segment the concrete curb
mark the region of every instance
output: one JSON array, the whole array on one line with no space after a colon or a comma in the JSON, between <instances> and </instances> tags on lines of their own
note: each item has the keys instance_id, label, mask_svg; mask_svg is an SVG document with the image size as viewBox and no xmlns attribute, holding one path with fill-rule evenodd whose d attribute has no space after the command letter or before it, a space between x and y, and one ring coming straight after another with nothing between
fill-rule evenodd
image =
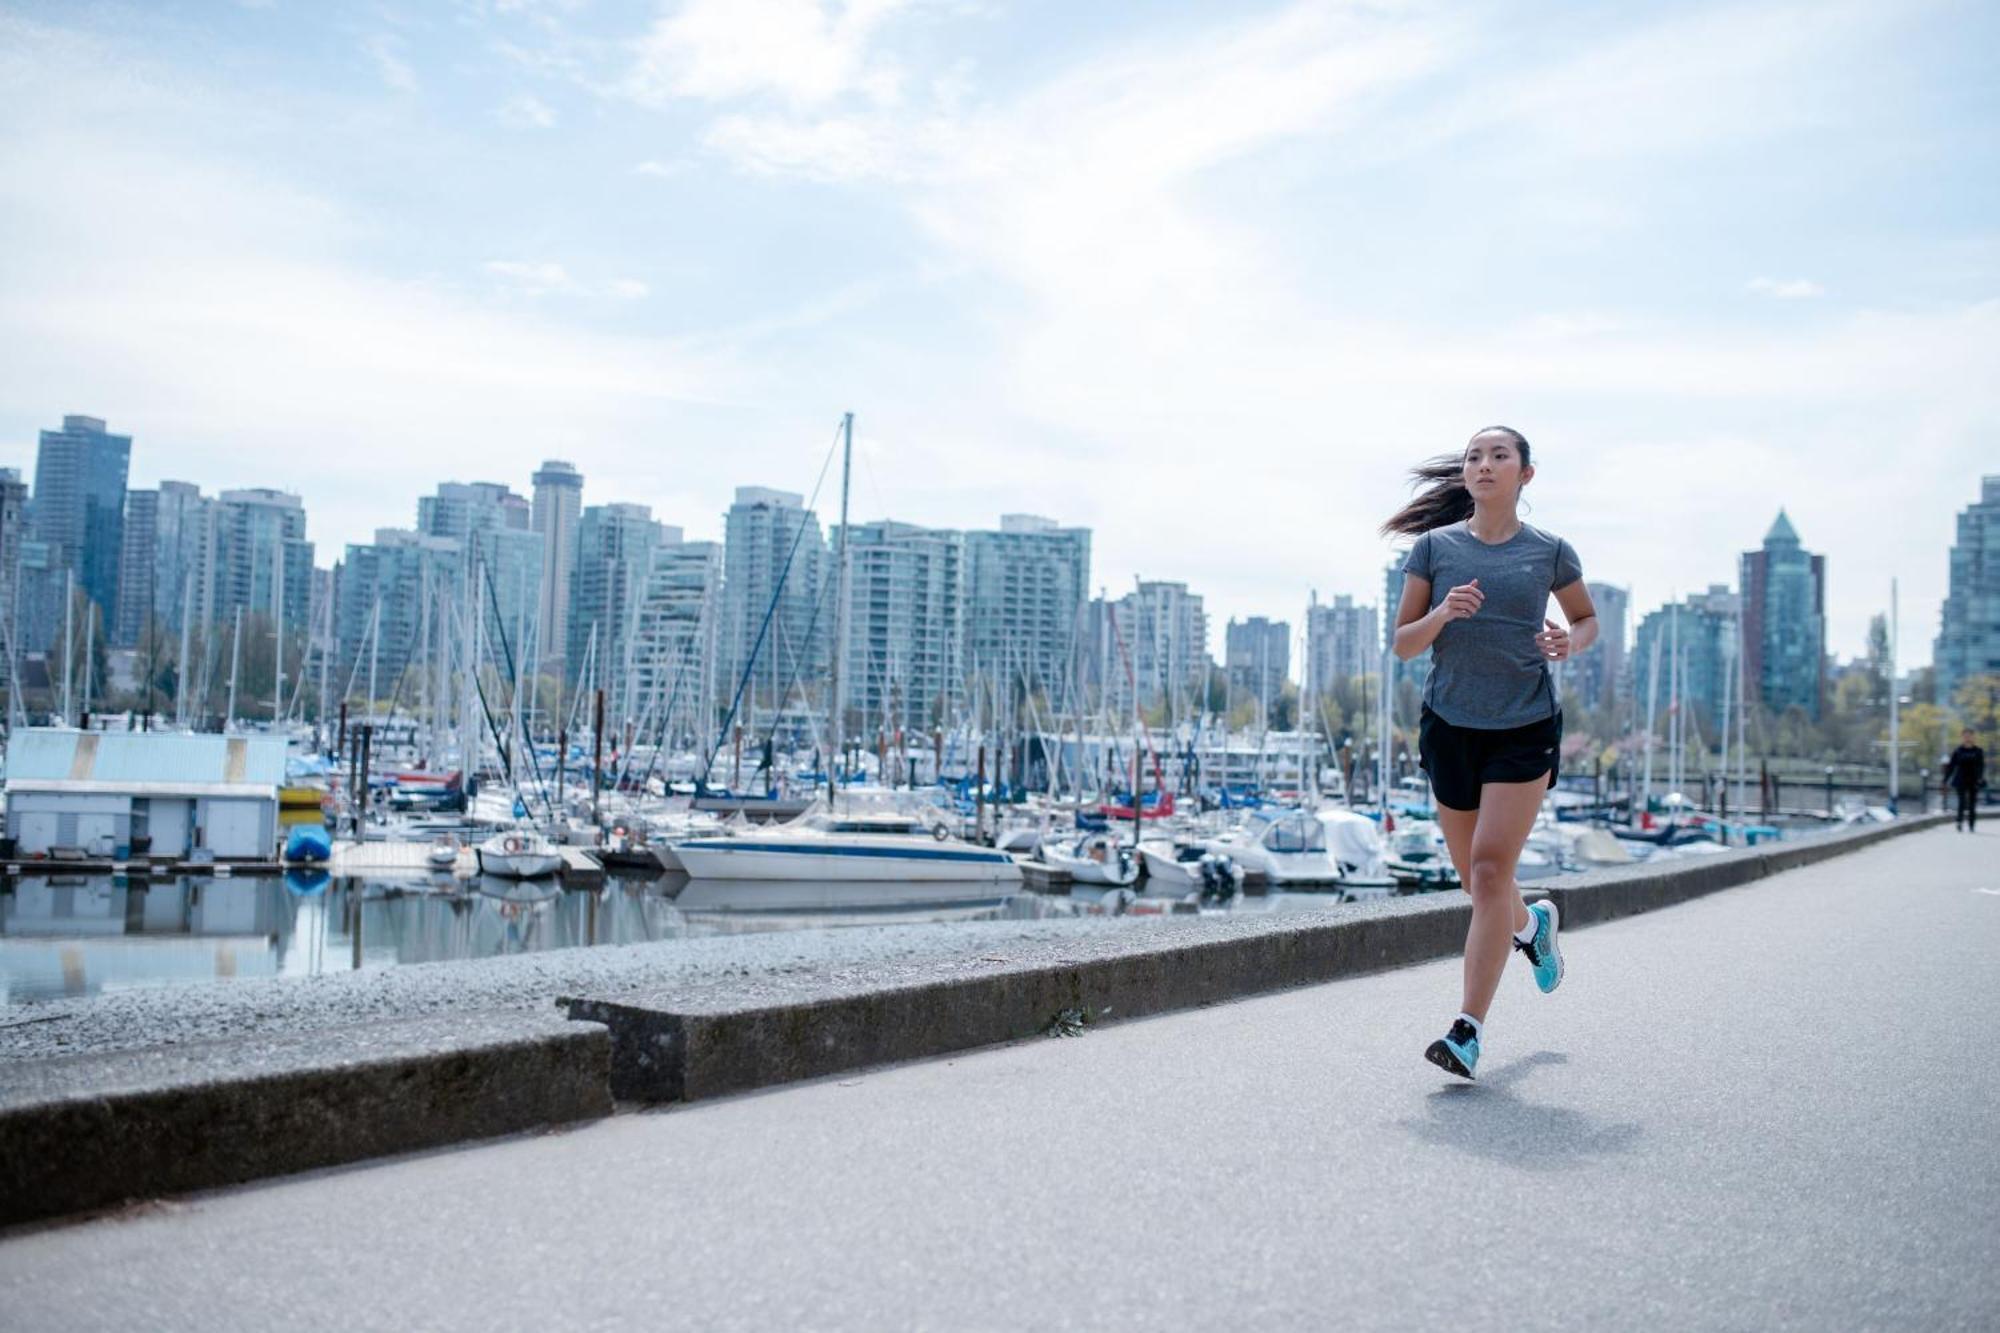
<instances>
[{"instance_id":1,"label":"concrete curb","mask_svg":"<svg viewBox=\"0 0 2000 1333\"><path fill-rule=\"evenodd\" d=\"M947 977L886 971L793 989L763 979L725 990L564 997L557 1002L573 1017L605 1024L612 1037L612 1092L622 1100L692 1101L868 1066L940 1055L1034 1035L1058 1022L1140 1017L1449 956L1461 950L1471 909L1455 894L1448 898L1403 899L1325 921L1175 921L1143 939L1093 943L1053 961L1017 965L1003 959L977 974ZM1944 816L1925 816L1771 849L1756 848L1592 875L1550 889L1567 925L1587 925L1673 905L1937 824Z\"/></svg>"},{"instance_id":2,"label":"concrete curb","mask_svg":"<svg viewBox=\"0 0 2000 1333\"><path fill-rule=\"evenodd\" d=\"M0 1095L0 1227L81 1212L133 1199L221 1186L610 1114L610 1043L605 1029L538 1015L475 1013L293 1035L26 1062L10 1067Z\"/></svg>"}]
</instances>

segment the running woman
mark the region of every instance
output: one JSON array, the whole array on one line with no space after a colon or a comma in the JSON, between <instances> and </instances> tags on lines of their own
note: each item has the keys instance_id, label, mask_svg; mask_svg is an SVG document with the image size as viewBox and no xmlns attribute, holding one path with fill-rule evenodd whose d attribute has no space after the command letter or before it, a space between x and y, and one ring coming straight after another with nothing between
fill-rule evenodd
<instances>
[{"instance_id":1,"label":"running woman","mask_svg":"<svg viewBox=\"0 0 2000 1333\"><path fill-rule=\"evenodd\" d=\"M1405 563L1404 589L1396 618L1394 650L1401 660L1434 649L1420 724L1419 750L1452 860L1474 905L1464 956L1462 1007L1446 1035L1430 1045L1424 1056L1453 1075L1474 1078L1486 1016L1513 948L1526 955L1542 992L1554 991L1564 978L1556 907L1548 900L1526 905L1515 881L1516 864L1547 789L1556 783L1563 724L1549 665L1591 645L1599 629L1577 555L1568 542L1520 521L1520 494L1534 476L1528 439L1510 428L1495 426L1477 432L1460 455L1437 458L1413 471L1423 489L1384 525L1384 532L1417 537ZM1552 592L1568 625L1545 618Z\"/></svg>"}]
</instances>

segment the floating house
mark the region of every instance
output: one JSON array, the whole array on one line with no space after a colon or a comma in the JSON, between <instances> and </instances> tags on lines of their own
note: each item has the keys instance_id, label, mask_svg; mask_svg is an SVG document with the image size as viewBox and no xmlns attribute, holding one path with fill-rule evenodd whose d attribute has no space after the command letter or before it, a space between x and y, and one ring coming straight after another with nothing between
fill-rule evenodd
<instances>
[{"instance_id":1,"label":"floating house","mask_svg":"<svg viewBox=\"0 0 2000 1333\"><path fill-rule=\"evenodd\" d=\"M218 860L273 860L277 854L279 794L286 777L286 740L283 736L204 735L152 732L101 732L50 728L17 730L7 749L5 783L6 826L18 857L73 854L91 858L185 858L204 852Z\"/></svg>"}]
</instances>

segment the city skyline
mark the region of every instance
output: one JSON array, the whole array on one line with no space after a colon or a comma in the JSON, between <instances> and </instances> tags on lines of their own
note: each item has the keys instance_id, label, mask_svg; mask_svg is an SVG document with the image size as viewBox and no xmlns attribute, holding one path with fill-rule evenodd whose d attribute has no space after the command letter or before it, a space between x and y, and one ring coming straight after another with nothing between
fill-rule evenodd
<instances>
[{"instance_id":1,"label":"city skyline","mask_svg":"<svg viewBox=\"0 0 2000 1333\"><path fill-rule=\"evenodd\" d=\"M1995 175L1996 92L1977 66L2000 18L1970 5L1638 5L1576 21L1528 6L1163 5L1132 13L796 4L386 6L363 15L275 6L0 8L0 81L13 115L0 155L0 241L15 259L1 306L0 439L26 443L56 409L92 411L141 434L133 485L186 476L243 479L310 497L323 550L369 539L384 476L501 480L525 495L536 462L560 457L671 522L718 514L741 481L803 491L841 410L858 412L856 516L951 529L1048 509L1094 534L1099 583L1117 592L1137 572L1202 587L1212 622L1300 610L1312 590L1365 596L1409 465L1500 419L1538 446L1530 518L1573 541L1589 578L1625 582L1643 607L1735 578L1736 554L1781 504L1829 562L1827 646L1851 656L1900 578L1906 665L1929 660L1954 522L1994 441L2000 279L1983 185Z\"/></svg>"},{"instance_id":2,"label":"city skyline","mask_svg":"<svg viewBox=\"0 0 2000 1333\"><path fill-rule=\"evenodd\" d=\"M217 583L201 591L202 618L213 623L238 605L253 611L283 592L288 620L300 627L313 606L306 590L360 554L366 565L343 576L357 586L377 586L377 562L406 550L423 565L442 557L459 572L446 582L470 588L475 553L493 577L495 607L488 638L497 643L531 624L566 641L566 654L547 645L536 655L546 664L567 658L573 667L603 615L607 645L618 646L658 635L640 611L652 606L637 590L656 576L648 571L655 551L682 550L699 565L715 556L717 585L726 589L731 625L715 622L695 637L713 641L725 680L750 646L749 604L768 602L799 519L761 520L757 561L741 553L729 557L735 577L721 579L721 551L749 539L727 535L738 518L775 513L802 516L813 541L806 558L790 574L785 602L795 620L818 623L811 609L820 603L837 526L821 525L814 497L757 485L739 485L722 519L724 541L703 540L653 515L646 506L588 495L588 478L562 460L544 460L532 473L545 505L542 512L506 482L439 480L430 493L415 496L413 526L379 525L367 543L353 543L316 565L305 497L265 487L224 488L204 497L201 483L169 478L153 490L129 486L120 516L125 521L108 571L112 584L127 596L142 591L163 623L178 629L181 596L194 591L165 587L149 570L182 564L212 580L240 580L242 588ZM854 520L865 541L944 538L964 548L949 558L957 591L951 601L966 660L1018 656L1014 644L1042 643L1051 660L1023 660L1016 665L1039 680L1061 673L1053 655L1085 626L1062 628L1084 609L1123 602L1133 594L1087 583L1091 533L1039 515L1004 514L993 529L929 529L895 518ZM1724 593L1743 611L1754 692L1777 712L1795 701L1816 717L1827 672L1841 661L1824 643L1825 556L1805 550L1785 510L1780 508L1759 549L1741 553L1738 584L1719 583L1685 597L1686 606L1711 606ZM1271 680L1304 686L1323 672L1312 665L1315 655L1329 650L1321 634L1337 634L1355 642L1386 630L1385 610L1338 592L1322 605L1314 588L1298 616L1261 614L1225 621L1203 609L1205 595L1187 583L1142 578L1134 585L1143 605L1149 588L1177 588L1191 597L1203 655L1244 694L1269 698L1274 686L1245 684L1245 672L1274 672ZM78 483L61 469L92 434L115 443L115 463L126 470L135 454L134 436L108 432L104 419L65 413L60 428L44 430L33 469L0 468L16 476L48 473L46 457L58 460L59 502ZM327 614L344 662L353 664L358 643L383 633L375 612L344 596ZM584 572L582 614L548 629L549 571L580 561ZM1593 592L1611 594L1603 612L1621 618L1609 641L1622 642L1622 632L1665 614L1679 599L1662 602L1649 611L1632 603L1630 586L1592 578ZM161 526L162 502L170 497L169 516L186 505L218 507L206 541L220 544L206 554L182 550L188 540L202 540L192 518ZM815 679L825 674L825 645L807 643L796 666L770 656L773 684L796 675ZM106 621L107 642L131 644L142 617L129 606L118 606ZM1792 551L1804 591L1770 580L1765 572L1772 550ZM270 556L230 554L238 546L251 553L275 540L285 545L288 584L271 582ZM1964 540L1980 540L1976 504L1959 517L1960 543L1945 553L1948 563L1961 564ZM10 561L19 559L23 520L32 510L25 492L6 535ZM1238 634L1248 646L1254 633L1271 643L1262 662L1239 656ZM1352 624L1314 626L1318 617L1367 614L1371 629L1363 634ZM1012 552L1014 560L1033 555L1034 583L1022 583L1002 555ZM544 543L540 524L575 525L568 543ZM1761 666L1767 652L1786 654L1785 675L1769 677ZM1392 560L1381 594L1393 603L1400 572ZM92 560L91 550L81 546L63 561L80 570ZM1595 664L1586 672L1586 695L1595 696L1602 687L1593 674L1606 669ZM547 509L552 492L568 496L560 521ZM1000 624L990 618L1003 605L1026 619ZM246 534L283 517L284 527L259 539ZM1984 504L1990 508L1995 477L1982 478ZM957 674L939 659L933 668L941 680ZM1100 679L1093 682L1116 696L1121 682ZM1107 623L1093 623L1096 637L1114 634ZM1189 673L1160 667L1159 680ZM406 625L389 636L393 643L408 635ZM444 540L451 548L420 555ZM601 567L609 556L617 556L617 568ZM402 608L406 617L419 613L414 605ZM625 669L652 669L634 660ZM1917 670L1905 653L1902 668ZM1351 658L1353 646L1336 651ZM629 630L623 621L639 613ZM1093 651L1116 652L1100 643Z\"/></svg>"}]
</instances>

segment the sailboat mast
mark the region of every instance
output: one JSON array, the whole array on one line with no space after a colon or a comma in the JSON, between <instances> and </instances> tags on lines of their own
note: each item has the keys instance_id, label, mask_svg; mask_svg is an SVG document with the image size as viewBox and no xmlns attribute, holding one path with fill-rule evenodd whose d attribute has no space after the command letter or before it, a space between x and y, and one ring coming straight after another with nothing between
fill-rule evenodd
<instances>
[{"instance_id":1,"label":"sailboat mast","mask_svg":"<svg viewBox=\"0 0 2000 1333\"><path fill-rule=\"evenodd\" d=\"M830 701L830 733L829 803L837 796L844 707L844 674L842 670L846 647L848 604L848 531L853 412L843 415L843 463L840 518L836 544L836 601L831 660Z\"/></svg>"},{"instance_id":2,"label":"sailboat mast","mask_svg":"<svg viewBox=\"0 0 2000 1333\"><path fill-rule=\"evenodd\" d=\"M274 640L273 725L275 730L282 722L284 671L284 545L281 533L274 547L275 566L274 593L274 617L275 627Z\"/></svg>"},{"instance_id":3,"label":"sailboat mast","mask_svg":"<svg viewBox=\"0 0 2000 1333\"><path fill-rule=\"evenodd\" d=\"M242 607L239 603L235 611L232 640L231 663L225 717L225 733L233 726L240 658L240 644L242 620Z\"/></svg>"}]
</instances>

